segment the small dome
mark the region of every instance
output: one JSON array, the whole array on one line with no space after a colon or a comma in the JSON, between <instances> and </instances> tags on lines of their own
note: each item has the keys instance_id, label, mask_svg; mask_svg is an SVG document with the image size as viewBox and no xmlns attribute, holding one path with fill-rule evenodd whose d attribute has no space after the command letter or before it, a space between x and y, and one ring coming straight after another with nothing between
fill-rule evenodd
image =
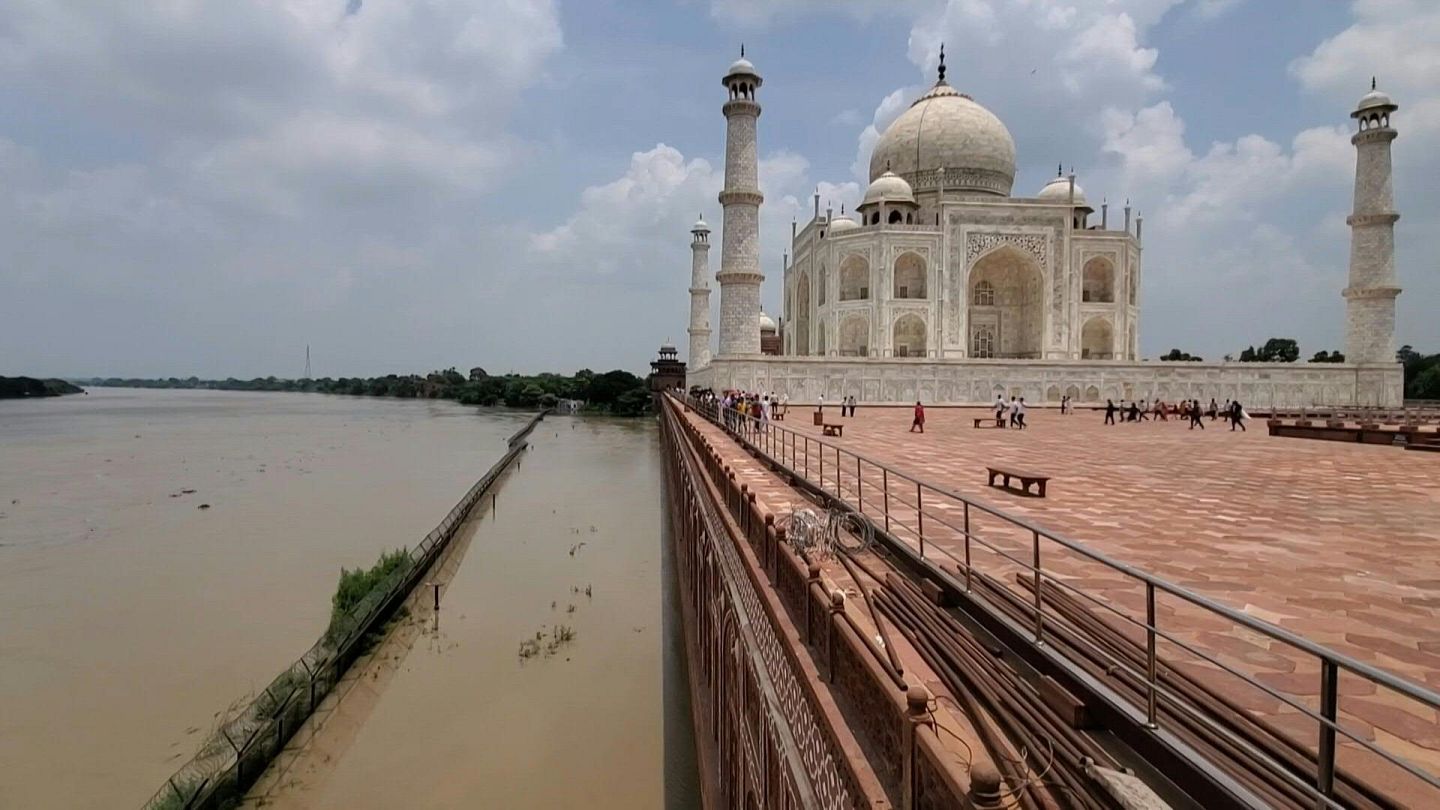
<instances>
[{"instance_id":1,"label":"small dome","mask_svg":"<svg viewBox=\"0 0 1440 810\"><path fill-rule=\"evenodd\" d=\"M1068 177L1062 176L1057 176L1047 183L1037 195L1038 199L1063 203L1069 203L1070 185ZM1077 182L1074 187L1074 201L1077 206L1083 206L1087 204L1082 188Z\"/></svg>"},{"instance_id":2,"label":"small dome","mask_svg":"<svg viewBox=\"0 0 1440 810\"><path fill-rule=\"evenodd\" d=\"M759 77L754 65L748 60L743 57L734 62L727 71L726 77L742 75Z\"/></svg>"},{"instance_id":3,"label":"small dome","mask_svg":"<svg viewBox=\"0 0 1440 810\"><path fill-rule=\"evenodd\" d=\"M915 203L913 192L910 184L894 172L887 170L871 182L863 198L862 205L868 205L885 202Z\"/></svg>"},{"instance_id":4,"label":"small dome","mask_svg":"<svg viewBox=\"0 0 1440 810\"><path fill-rule=\"evenodd\" d=\"M1389 95L1372 87L1372 90L1362 97L1357 104L1356 110L1365 110L1378 107L1395 107Z\"/></svg>"},{"instance_id":5,"label":"small dome","mask_svg":"<svg viewBox=\"0 0 1440 810\"><path fill-rule=\"evenodd\" d=\"M870 176L877 179L888 167L917 183L927 183L926 178L940 168L946 169L945 184L948 189L1009 196L1015 172L1015 147L1013 139L1003 122L989 110L948 85L942 79L889 126L874 147L870 164Z\"/></svg>"},{"instance_id":6,"label":"small dome","mask_svg":"<svg viewBox=\"0 0 1440 810\"><path fill-rule=\"evenodd\" d=\"M844 215L837 215L829 222L829 226L831 234L851 230L859 227L859 224L853 219Z\"/></svg>"},{"instance_id":7,"label":"small dome","mask_svg":"<svg viewBox=\"0 0 1440 810\"><path fill-rule=\"evenodd\" d=\"M762 310L759 317L759 328L762 333L775 333L777 330L776 322Z\"/></svg>"},{"instance_id":8,"label":"small dome","mask_svg":"<svg viewBox=\"0 0 1440 810\"><path fill-rule=\"evenodd\" d=\"M692 227L692 232L699 232L703 231L707 232L710 230L707 223L706 223L701 216Z\"/></svg>"}]
</instances>

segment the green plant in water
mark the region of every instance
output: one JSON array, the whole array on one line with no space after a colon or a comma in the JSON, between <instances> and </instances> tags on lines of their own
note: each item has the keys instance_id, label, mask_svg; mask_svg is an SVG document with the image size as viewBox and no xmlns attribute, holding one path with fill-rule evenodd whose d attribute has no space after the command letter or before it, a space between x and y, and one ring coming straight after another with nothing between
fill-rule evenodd
<instances>
[{"instance_id":1,"label":"green plant in water","mask_svg":"<svg viewBox=\"0 0 1440 810\"><path fill-rule=\"evenodd\" d=\"M332 643L337 642L353 629L354 625L361 617L352 615L357 607L377 588L396 572L408 569L412 562L407 550L403 548L383 553L378 562L368 569L359 568L352 570L342 568L337 590L332 599L332 614L326 637Z\"/></svg>"}]
</instances>

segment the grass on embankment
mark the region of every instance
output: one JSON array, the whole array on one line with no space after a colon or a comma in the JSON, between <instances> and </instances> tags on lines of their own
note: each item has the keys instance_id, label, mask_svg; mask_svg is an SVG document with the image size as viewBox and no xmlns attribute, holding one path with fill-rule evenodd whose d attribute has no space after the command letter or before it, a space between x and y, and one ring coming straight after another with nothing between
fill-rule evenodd
<instances>
[{"instance_id":1,"label":"grass on embankment","mask_svg":"<svg viewBox=\"0 0 1440 810\"><path fill-rule=\"evenodd\" d=\"M393 574L407 570L413 563L406 549L403 548L383 553L375 565L368 569L360 568L352 570L342 568L336 592L332 598L332 613L325 639L332 644L339 643L365 617L356 609L376 590L391 583Z\"/></svg>"}]
</instances>

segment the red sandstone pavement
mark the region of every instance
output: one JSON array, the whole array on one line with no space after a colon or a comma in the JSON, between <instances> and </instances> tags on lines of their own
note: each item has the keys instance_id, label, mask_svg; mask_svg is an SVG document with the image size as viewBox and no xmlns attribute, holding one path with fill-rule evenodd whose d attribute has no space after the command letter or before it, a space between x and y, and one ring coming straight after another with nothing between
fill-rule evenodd
<instances>
[{"instance_id":1,"label":"red sandstone pavement","mask_svg":"<svg viewBox=\"0 0 1440 810\"><path fill-rule=\"evenodd\" d=\"M845 423L844 438L824 440L1022 517L1088 547L1421 685L1440 691L1440 456L1378 446L1271 437L1255 422L1248 433L1232 432L1219 420L1192 431L1178 421L1105 426L1096 411L1063 416L1051 411L1031 412L1027 431L972 428L977 409L930 409L924 434L906 432L912 418L908 409L862 407L857 417L842 419L828 408L825 421ZM1161 599L1159 623L1182 639L1316 709L1319 689L1318 661L1246 628L1177 603ZM1393 695L1351 675L1341 675L1341 712L1345 726L1364 738L1440 772L1440 718L1433 709ZM1161 654L1313 746L1316 723L1243 682L1193 663L1174 645L1162 642ZM1045 567L1133 616L1143 616L1143 596L1134 583L1083 560L1047 549ZM1022 497L987 487L984 466L1000 463L1053 476L1046 499ZM972 528L1001 547L1029 559L1030 536L976 517ZM1342 739L1342 763L1385 781L1394 778L1371 757ZM807 409L794 408L783 426L818 439ZM975 551L977 568L1011 579L1016 568ZM865 502L873 509L880 479L865 473ZM944 527L926 526L927 543L946 545ZM854 471L842 468L842 488L853 496ZM833 484L835 470L832 462L824 475ZM812 443L811 478L818 461ZM927 520L939 504L926 503Z\"/></svg>"}]
</instances>

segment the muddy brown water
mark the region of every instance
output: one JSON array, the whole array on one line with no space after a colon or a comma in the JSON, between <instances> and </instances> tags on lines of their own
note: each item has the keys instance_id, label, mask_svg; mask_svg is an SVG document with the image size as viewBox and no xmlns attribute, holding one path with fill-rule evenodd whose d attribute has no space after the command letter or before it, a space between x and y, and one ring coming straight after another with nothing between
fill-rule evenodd
<instances>
[{"instance_id":1,"label":"muddy brown water","mask_svg":"<svg viewBox=\"0 0 1440 810\"><path fill-rule=\"evenodd\" d=\"M0 403L0 763L0 807L136 807L190 754L227 704L262 686L310 645L324 627L339 567L369 564L383 550L421 538L500 454L525 415L477 410L447 403L304 395L93 389L90 396ZM407 648L347 733L342 752L274 799L298 807L397 807L567 806L613 794L627 807L692 805L694 763L661 543L659 441L652 422L551 417L532 436L533 447L502 487L496 513L476 518L462 533L468 544L446 588L439 629ZM522 661L516 654L521 638L561 621L574 627L577 637L555 656ZM590 584L591 598L568 590Z\"/></svg>"}]
</instances>

